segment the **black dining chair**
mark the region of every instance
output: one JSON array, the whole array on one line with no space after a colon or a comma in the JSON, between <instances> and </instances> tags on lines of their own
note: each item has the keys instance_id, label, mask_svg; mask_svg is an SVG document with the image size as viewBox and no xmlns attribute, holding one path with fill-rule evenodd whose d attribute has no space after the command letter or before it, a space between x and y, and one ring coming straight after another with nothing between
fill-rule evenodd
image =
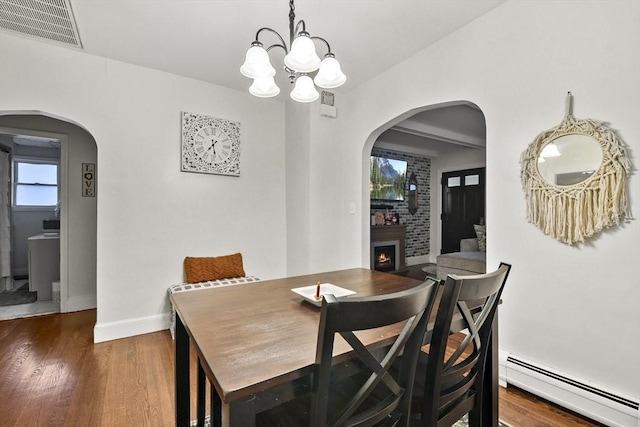
<instances>
[{"instance_id":1,"label":"black dining chair","mask_svg":"<svg viewBox=\"0 0 640 427\"><path fill-rule=\"evenodd\" d=\"M420 354L416 372L410 421L410 426L429 427L451 426L468 413L469 426L479 426L483 417L483 396L485 388L485 368L491 361L487 358L492 331L492 325L504 286L511 268L509 264L501 263L498 269L490 273L468 276L448 275L445 281L429 341ZM452 331L465 331L464 337L454 345L450 339Z\"/></svg>"},{"instance_id":2,"label":"black dining chair","mask_svg":"<svg viewBox=\"0 0 640 427\"><path fill-rule=\"evenodd\" d=\"M439 283L432 278L415 287L395 293L375 296L336 298L332 295L325 295L321 310L314 371L311 381L311 393L259 414L256 420L257 426L351 426L406 425L416 364ZM395 324L406 321L398 337L389 341L389 347L374 349L367 348L358 337L358 332ZM334 344L338 335L353 349L343 362L333 357ZM391 369L399 355L399 369Z\"/></svg>"}]
</instances>

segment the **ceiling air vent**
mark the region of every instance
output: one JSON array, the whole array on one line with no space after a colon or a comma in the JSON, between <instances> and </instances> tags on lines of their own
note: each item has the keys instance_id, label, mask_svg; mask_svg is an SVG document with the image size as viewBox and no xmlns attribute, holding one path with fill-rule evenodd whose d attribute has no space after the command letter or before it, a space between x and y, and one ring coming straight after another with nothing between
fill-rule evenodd
<instances>
[{"instance_id":1,"label":"ceiling air vent","mask_svg":"<svg viewBox=\"0 0 640 427\"><path fill-rule=\"evenodd\" d=\"M82 48L74 17L69 0L0 0L0 28L32 37L49 40L69 46Z\"/></svg>"}]
</instances>

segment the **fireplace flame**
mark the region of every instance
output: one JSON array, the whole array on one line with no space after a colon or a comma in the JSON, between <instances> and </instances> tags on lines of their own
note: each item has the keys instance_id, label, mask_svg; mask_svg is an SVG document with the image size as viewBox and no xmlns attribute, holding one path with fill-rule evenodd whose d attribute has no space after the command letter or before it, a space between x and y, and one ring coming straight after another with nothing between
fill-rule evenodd
<instances>
[{"instance_id":1,"label":"fireplace flame","mask_svg":"<svg viewBox=\"0 0 640 427\"><path fill-rule=\"evenodd\" d=\"M382 266L390 264L392 260L387 254L383 252L378 255L377 261L378 265Z\"/></svg>"}]
</instances>

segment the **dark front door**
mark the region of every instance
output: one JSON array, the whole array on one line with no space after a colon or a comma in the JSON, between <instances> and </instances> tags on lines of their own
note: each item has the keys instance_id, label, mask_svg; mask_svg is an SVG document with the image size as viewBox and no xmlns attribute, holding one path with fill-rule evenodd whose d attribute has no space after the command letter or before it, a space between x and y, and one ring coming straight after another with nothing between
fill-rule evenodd
<instances>
[{"instance_id":1,"label":"dark front door","mask_svg":"<svg viewBox=\"0 0 640 427\"><path fill-rule=\"evenodd\" d=\"M485 209L485 168L478 168L444 173L442 179L442 190L443 198L442 203L443 211L441 216L442 224L442 243L441 254L460 251L460 239L476 237L473 225L484 223Z\"/></svg>"}]
</instances>

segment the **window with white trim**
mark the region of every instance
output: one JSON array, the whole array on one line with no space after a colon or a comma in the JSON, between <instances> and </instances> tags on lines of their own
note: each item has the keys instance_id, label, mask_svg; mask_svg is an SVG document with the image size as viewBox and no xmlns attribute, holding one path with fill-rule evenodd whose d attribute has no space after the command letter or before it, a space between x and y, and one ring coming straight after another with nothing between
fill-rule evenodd
<instances>
[{"instance_id":1,"label":"window with white trim","mask_svg":"<svg viewBox=\"0 0 640 427\"><path fill-rule=\"evenodd\" d=\"M36 159L14 158L14 191L13 198L15 207L52 207L57 205L59 199L58 194L58 176L59 162L51 159Z\"/></svg>"}]
</instances>

